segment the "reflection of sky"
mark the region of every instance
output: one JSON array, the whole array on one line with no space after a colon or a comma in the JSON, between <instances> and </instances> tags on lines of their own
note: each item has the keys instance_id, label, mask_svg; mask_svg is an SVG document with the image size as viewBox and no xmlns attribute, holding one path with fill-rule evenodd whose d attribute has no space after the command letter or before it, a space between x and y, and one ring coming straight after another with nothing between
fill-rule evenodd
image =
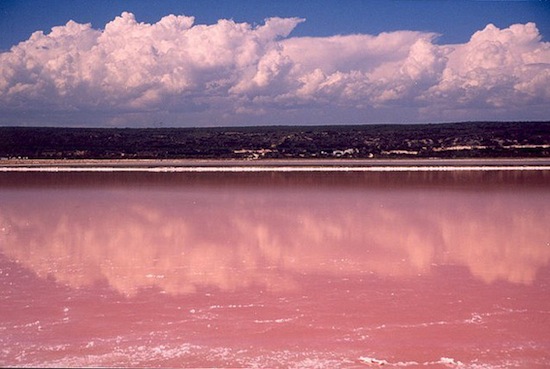
<instances>
[{"instance_id":1,"label":"reflection of sky","mask_svg":"<svg viewBox=\"0 0 550 369\"><path fill-rule=\"evenodd\" d=\"M149 189L97 188L58 190L38 188L0 192L0 248L5 255L31 269L41 277L51 276L61 283L76 287L104 281L123 294L132 295L141 287L156 286L171 294L191 293L203 285L229 291L253 285L272 290L286 290L298 288L295 276L301 274L349 275L366 273L395 278L428 275L434 265L457 265L467 267L475 277L488 283L498 280L527 284L534 282L538 270L550 261L550 214L547 209L550 194L547 190L495 191L456 191L416 188L383 188L281 187L244 187L236 185L223 188L195 186Z\"/></svg>"}]
</instances>

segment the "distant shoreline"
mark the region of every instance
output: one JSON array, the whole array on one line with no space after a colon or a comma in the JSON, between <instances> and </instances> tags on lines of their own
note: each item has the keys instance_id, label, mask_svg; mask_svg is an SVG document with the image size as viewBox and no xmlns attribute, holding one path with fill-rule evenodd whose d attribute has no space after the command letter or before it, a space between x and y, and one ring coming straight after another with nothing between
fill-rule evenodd
<instances>
[{"instance_id":1,"label":"distant shoreline","mask_svg":"<svg viewBox=\"0 0 550 369\"><path fill-rule=\"evenodd\" d=\"M148 159L101 159L97 160L83 159L72 160L68 159L7 159L0 161L0 172L271 172L305 172L318 171L335 172L360 171L365 172L374 171L442 171L477 170L489 171L500 170L550 170L550 158L490 159L476 158L474 159L275 159L253 160L225 159L170 159L166 160Z\"/></svg>"},{"instance_id":2,"label":"distant shoreline","mask_svg":"<svg viewBox=\"0 0 550 369\"><path fill-rule=\"evenodd\" d=\"M57 160L64 165L64 160L83 160L84 165L90 160L101 160L102 165L109 161L140 164L143 160L173 162L180 166L183 160L197 161L202 164L209 161L239 161L267 164L271 161L292 161L293 166L299 160L317 160L324 165L332 160L365 160L369 165L377 160L395 160L488 159L523 159L550 158L550 122L481 122L411 125L317 126L299 126L188 128L125 129L113 128L0 127L0 165L7 160Z\"/></svg>"}]
</instances>

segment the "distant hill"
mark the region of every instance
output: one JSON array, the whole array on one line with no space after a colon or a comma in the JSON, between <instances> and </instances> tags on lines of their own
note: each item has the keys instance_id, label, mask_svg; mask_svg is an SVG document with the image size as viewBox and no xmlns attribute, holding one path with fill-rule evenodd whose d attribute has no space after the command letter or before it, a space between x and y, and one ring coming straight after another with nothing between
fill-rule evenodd
<instances>
[{"instance_id":1,"label":"distant hill","mask_svg":"<svg viewBox=\"0 0 550 369\"><path fill-rule=\"evenodd\" d=\"M0 127L0 158L59 159L137 159L206 159L327 158L343 157L348 158L483 158L550 157L550 122L467 122L461 123L394 125L277 126L198 128L86 128L16 127Z\"/></svg>"}]
</instances>

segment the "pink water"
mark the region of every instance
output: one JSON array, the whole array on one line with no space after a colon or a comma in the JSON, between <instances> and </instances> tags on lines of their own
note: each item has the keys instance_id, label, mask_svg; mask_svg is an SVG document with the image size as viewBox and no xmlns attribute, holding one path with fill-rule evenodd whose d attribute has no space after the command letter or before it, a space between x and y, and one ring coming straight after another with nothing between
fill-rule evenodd
<instances>
[{"instance_id":1,"label":"pink water","mask_svg":"<svg viewBox=\"0 0 550 369\"><path fill-rule=\"evenodd\" d=\"M422 368L550 368L550 173L546 171L521 172L373 173L115 173L3 173L0 177L0 366L238 367L355 368L374 366Z\"/></svg>"}]
</instances>

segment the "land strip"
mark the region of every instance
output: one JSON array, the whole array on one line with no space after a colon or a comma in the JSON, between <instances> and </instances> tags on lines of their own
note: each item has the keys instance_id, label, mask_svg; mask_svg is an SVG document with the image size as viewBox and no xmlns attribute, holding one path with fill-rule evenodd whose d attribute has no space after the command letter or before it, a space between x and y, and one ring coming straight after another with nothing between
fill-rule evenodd
<instances>
[{"instance_id":1,"label":"land strip","mask_svg":"<svg viewBox=\"0 0 550 369\"><path fill-rule=\"evenodd\" d=\"M96 128L8 127L0 127L0 166L13 165L19 160L40 165L40 160L55 160L58 165L89 165L78 160L101 160L105 165L109 159L114 165L120 165L119 160L126 161L125 165L147 165L144 160L163 161L198 160L204 163L210 160L235 160L262 161L265 165L274 160L298 160L363 159L376 160L397 159L550 158L550 122L469 122L463 123L396 125L228 127L206 128L152 128L148 129ZM64 164L57 161L72 160Z\"/></svg>"},{"instance_id":2,"label":"land strip","mask_svg":"<svg viewBox=\"0 0 550 369\"><path fill-rule=\"evenodd\" d=\"M267 172L337 172L428 171L493 171L497 170L518 171L550 171L550 158L518 158L516 159L306 159L242 160L193 160L189 159L175 160L137 160L133 159L119 160L12 160L3 161L0 165L0 172Z\"/></svg>"}]
</instances>

